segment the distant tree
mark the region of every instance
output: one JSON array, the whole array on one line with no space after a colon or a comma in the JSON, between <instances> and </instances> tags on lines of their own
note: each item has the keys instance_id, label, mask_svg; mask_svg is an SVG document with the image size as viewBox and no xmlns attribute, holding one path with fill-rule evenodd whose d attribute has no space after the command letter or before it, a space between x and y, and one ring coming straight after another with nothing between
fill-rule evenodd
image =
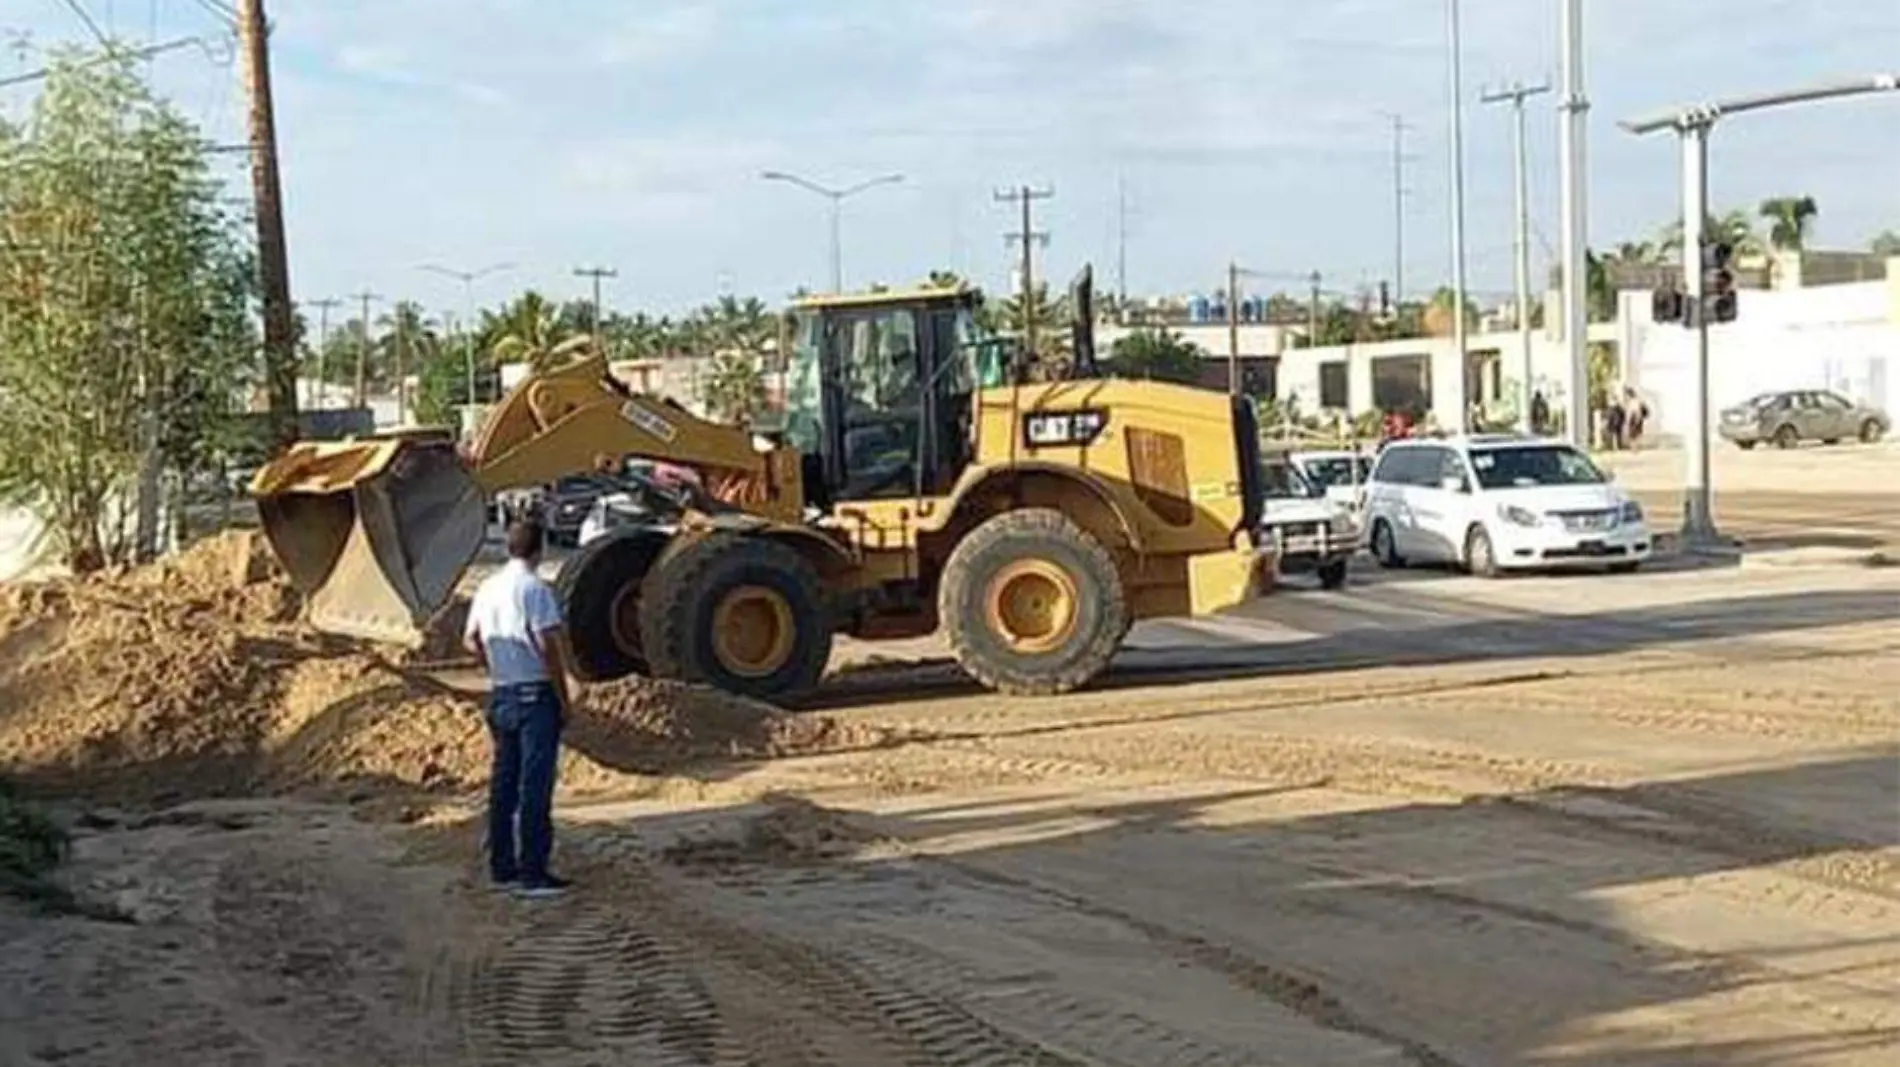
<instances>
[{"instance_id":1,"label":"distant tree","mask_svg":"<svg viewBox=\"0 0 1900 1067\"><path fill-rule=\"evenodd\" d=\"M1435 337L1450 337L1454 331L1457 297L1450 287L1441 287L1433 294L1424 311L1422 324L1425 334ZM1475 328L1479 317L1477 307L1467 298L1462 306L1467 330Z\"/></svg>"},{"instance_id":2,"label":"distant tree","mask_svg":"<svg viewBox=\"0 0 1900 1067\"><path fill-rule=\"evenodd\" d=\"M559 309L540 293L528 289L498 313L483 312L483 332L488 342L486 349L495 362L526 362L536 369L541 369L557 345L575 333L562 325Z\"/></svg>"},{"instance_id":3,"label":"distant tree","mask_svg":"<svg viewBox=\"0 0 1900 1067\"><path fill-rule=\"evenodd\" d=\"M1198 381L1204 356L1203 350L1174 331L1160 327L1139 329L1120 338L1112 345L1104 368L1112 377L1157 380L1188 384Z\"/></svg>"},{"instance_id":4,"label":"distant tree","mask_svg":"<svg viewBox=\"0 0 1900 1067\"><path fill-rule=\"evenodd\" d=\"M1872 239L1868 246L1870 251L1877 255L1889 257L1900 256L1900 232L1888 230L1883 232Z\"/></svg>"},{"instance_id":5,"label":"distant tree","mask_svg":"<svg viewBox=\"0 0 1900 1067\"><path fill-rule=\"evenodd\" d=\"M702 400L713 419L737 423L748 419L764 407L766 396L765 385L756 354L740 350L729 349L720 351L712 357L702 382Z\"/></svg>"},{"instance_id":6,"label":"distant tree","mask_svg":"<svg viewBox=\"0 0 1900 1067\"><path fill-rule=\"evenodd\" d=\"M1759 205L1759 215L1769 222L1768 243L1774 250L1789 251L1803 250L1814 219L1818 214L1817 202L1810 196L1769 198Z\"/></svg>"}]
</instances>

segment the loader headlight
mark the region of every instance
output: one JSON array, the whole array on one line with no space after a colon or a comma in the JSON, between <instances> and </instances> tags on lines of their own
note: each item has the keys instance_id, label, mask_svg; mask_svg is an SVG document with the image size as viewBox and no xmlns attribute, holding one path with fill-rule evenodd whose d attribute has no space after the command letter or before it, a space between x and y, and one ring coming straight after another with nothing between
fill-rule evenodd
<instances>
[{"instance_id":1,"label":"loader headlight","mask_svg":"<svg viewBox=\"0 0 1900 1067\"><path fill-rule=\"evenodd\" d=\"M1498 514L1503 520L1518 526L1532 528L1540 524L1539 516L1530 510L1514 505L1501 505L1498 509Z\"/></svg>"}]
</instances>

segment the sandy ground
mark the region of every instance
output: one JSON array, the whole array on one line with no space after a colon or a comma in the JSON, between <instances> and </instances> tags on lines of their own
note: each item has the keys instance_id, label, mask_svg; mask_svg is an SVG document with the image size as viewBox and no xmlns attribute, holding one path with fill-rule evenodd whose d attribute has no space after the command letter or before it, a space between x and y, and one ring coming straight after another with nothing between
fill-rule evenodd
<instances>
[{"instance_id":1,"label":"sandy ground","mask_svg":"<svg viewBox=\"0 0 1900 1067\"><path fill-rule=\"evenodd\" d=\"M702 766L563 808L559 862L581 887L565 901L527 905L482 890L472 800L452 797L391 823L343 806L287 799L206 802L154 812L97 811L79 828L71 884L127 916L121 923L0 912L0 1064L244 1064L1071 1065L1886 1065L1900 1057L1900 572L1762 547L1758 559L1677 561L1638 576L1479 580L1428 573L1369 574L1337 595L1290 589L1234 618L1138 628L1112 677L1089 692L1036 702L995 698L931 661L851 672L819 698L832 720L912 738L855 752ZM1900 500L1864 486L1810 493L1802 526L1870 530L1862 512L1900 515ZM1765 532L1790 524L1789 490L1762 475L1755 512L1736 490L1733 525Z\"/></svg>"}]
</instances>

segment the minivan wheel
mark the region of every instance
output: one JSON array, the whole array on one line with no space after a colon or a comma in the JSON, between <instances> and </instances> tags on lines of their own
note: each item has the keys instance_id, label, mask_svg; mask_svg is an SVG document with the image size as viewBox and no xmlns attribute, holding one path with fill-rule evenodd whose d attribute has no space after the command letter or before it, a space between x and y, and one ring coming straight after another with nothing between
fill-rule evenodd
<instances>
[{"instance_id":1,"label":"minivan wheel","mask_svg":"<svg viewBox=\"0 0 1900 1067\"><path fill-rule=\"evenodd\" d=\"M1388 522L1382 518L1374 521L1370 534L1370 550L1376 561L1382 568L1397 569L1404 565L1403 559L1397 554L1394 535Z\"/></svg>"},{"instance_id":2,"label":"minivan wheel","mask_svg":"<svg viewBox=\"0 0 1900 1067\"><path fill-rule=\"evenodd\" d=\"M1774 442L1779 449L1790 449L1796 447L1799 442L1799 433L1793 426L1784 425L1777 430L1774 437Z\"/></svg>"},{"instance_id":3,"label":"minivan wheel","mask_svg":"<svg viewBox=\"0 0 1900 1067\"><path fill-rule=\"evenodd\" d=\"M1467 535L1465 549L1465 560L1470 573L1477 577L1491 578L1497 576L1497 567L1494 549L1487 531L1481 526L1473 526Z\"/></svg>"}]
</instances>

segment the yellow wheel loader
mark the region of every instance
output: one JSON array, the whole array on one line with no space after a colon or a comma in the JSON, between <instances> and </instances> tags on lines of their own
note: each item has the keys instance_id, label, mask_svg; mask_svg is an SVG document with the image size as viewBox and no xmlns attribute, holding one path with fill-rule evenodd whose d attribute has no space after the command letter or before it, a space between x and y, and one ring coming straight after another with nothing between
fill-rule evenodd
<instances>
[{"instance_id":1,"label":"yellow wheel loader","mask_svg":"<svg viewBox=\"0 0 1900 1067\"><path fill-rule=\"evenodd\" d=\"M964 287L825 296L795 302L781 356L788 387L779 426L731 426L705 420L666 400L627 392L597 355L527 377L498 404L464 454L445 433L405 433L295 445L256 474L252 488L267 537L322 629L375 640L411 642L448 599L485 540L489 495L643 458L694 468L705 488L673 525L620 528L563 560L557 580L579 673L595 681L633 673L698 682L765 698L789 696L819 681L837 633L870 640L943 633L960 664L987 687L1010 694L1063 693L1099 674L1136 619L1208 614L1261 594L1273 576L1271 550L1254 544L1261 505L1259 437L1250 401L1198 388L1096 376L1087 268L1073 286L1075 362L1054 380L979 327L980 292Z\"/></svg>"}]
</instances>

